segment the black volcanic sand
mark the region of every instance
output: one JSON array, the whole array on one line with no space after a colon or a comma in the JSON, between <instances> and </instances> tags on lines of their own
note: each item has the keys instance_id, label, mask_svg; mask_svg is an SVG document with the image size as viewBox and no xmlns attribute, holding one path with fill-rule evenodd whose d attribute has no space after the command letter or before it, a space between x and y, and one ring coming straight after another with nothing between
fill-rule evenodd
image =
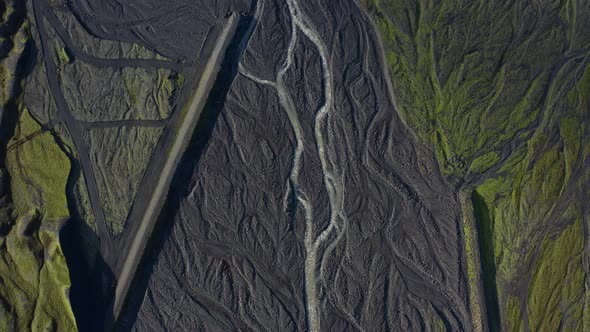
<instances>
[{"instance_id":1,"label":"black volcanic sand","mask_svg":"<svg viewBox=\"0 0 590 332\"><path fill-rule=\"evenodd\" d=\"M151 158L152 164L146 171L133 206L137 211L144 209L153 185L150 175L156 173L180 119L180 111L191 95L200 77L200 72L216 40L220 28L225 22L227 13L231 11L243 12L250 5L234 1L226 1L195 3L167 2L165 10L170 13L177 12L176 19L164 15L160 2L146 3L137 4L127 3L135 9L109 12L118 6L112 1L93 3L89 15L85 10L89 8L82 2L68 2L52 7L43 1L33 0L29 18L37 23L33 32L40 59L44 60L39 78L48 80L38 86L38 90L50 92L56 107L55 114L44 113L36 114L41 119L50 118L62 122L63 126L57 128L70 146L75 146L76 154L70 156L73 161L73 171L68 182L68 193L72 218L61 231L61 239L70 270L72 307L80 330L103 330L105 322L105 312L109 312L117 274L122 260L139 222L132 213L124 231L118 236L109 235L95 180L96 168L88 157L88 149L84 141L84 136L89 128L108 126L133 126L164 127L164 131ZM70 105L64 96L63 90L67 89L59 79L60 63L52 48L57 39L64 45L64 50L73 61L79 61L101 68L163 68L173 70L172 77L181 74L185 77L183 88L173 94L170 101L174 106L173 115L165 121L123 121L119 123L87 122L78 121L79 111ZM168 58L168 60L130 59L105 59L81 49L55 16L56 11L72 12L92 36L115 41L138 43ZM83 178L88 188L92 212L96 220L97 230L96 234L84 220L81 207L76 205L73 192L76 186ZM47 104L53 101L44 99L48 94L34 92L25 102ZM103 22L95 17L119 22ZM196 12L202 12L198 18L190 15ZM47 112L41 107L38 112Z\"/></svg>"},{"instance_id":2,"label":"black volcanic sand","mask_svg":"<svg viewBox=\"0 0 590 332\"><path fill-rule=\"evenodd\" d=\"M328 2L325 7L302 1L299 6L326 46L333 88L331 96L326 95L321 55L314 42L298 29L291 65L284 70L282 89L261 80L275 81L286 59L292 23L285 1L266 1L241 63L242 71L237 75L223 101L211 133L195 131L196 138L182 166L182 182L175 183L162 221L161 241L154 246L141 282L148 284L140 307L133 328L138 331L166 330L219 331L242 330L278 331L314 329L337 331L353 329L374 330L422 330L437 320L452 330L471 330L460 228L459 206L452 187L445 181L436 166L432 152L420 144L398 116L389 91L376 38L364 14L352 1ZM307 238L317 239L329 226L331 217L336 225L318 245L315 260L309 260ZM316 120L317 111L328 98L334 103L324 119ZM308 264L315 273L315 293L309 291L314 281L304 275ZM282 106L278 91L286 91L292 103ZM296 114L299 130L295 131L287 110ZM313 309L318 310L319 325L308 318ZM292 171L295 164L299 165L296 177ZM298 146L303 150L297 159ZM325 156L323 164L319 147ZM129 324L136 318L131 313Z\"/></svg>"}]
</instances>

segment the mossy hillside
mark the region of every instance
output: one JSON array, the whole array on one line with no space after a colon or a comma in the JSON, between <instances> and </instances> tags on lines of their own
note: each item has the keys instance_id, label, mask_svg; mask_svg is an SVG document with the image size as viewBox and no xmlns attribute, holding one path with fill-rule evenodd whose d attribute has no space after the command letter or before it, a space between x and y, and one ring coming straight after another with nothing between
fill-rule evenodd
<instances>
[{"instance_id":1,"label":"mossy hillside","mask_svg":"<svg viewBox=\"0 0 590 332\"><path fill-rule=\"evenodd\" d=\"M589 182L587 176L582 176L585 169L583 165L588 156L580 150L580 145L585 143L588 132L587 120L588 114L588 103L575 107L561 108L560 113L564 118L555 117L549 120L543 130L539 130L520 151L514 152L499 171L497 177L486 180L477 190L490 208L490 216L494 221L493 237L495 262L498 270L499 288L505 287L511 283L523 280L524 276L531 273L527 267L532 264L533 254L546 235L554 231L560 225L552 216L559 216L560 209L574 202L582 196L575 194L576 188L583 187ZM571 99L579 100L585 92L579 87L584 85L587 78L586 73L567 94L577 96ZM502 299L500 303L505 303L506 299ZM577 305L582 306L581 299Z\"/></svg>"},{"instance_id":2,"label":"mossy hillside","mask_svg":"<svg viewBox=\"0 0 590 332\"><path fill-rule=\"evenodd\" d=\"M67 295L70 283L66 263L55 230L45 230L37 227L45 222L41 220L39 215L33 211L17 219L17 227L13 228L3 239L4 247L0 252L0 298L9 306L4 308L6 312L5 321L0 323L0 328L5 331L45 331L49 330L68 331L76 331L76 326ZM27 228L25 233L20 233L19 228Z\"/></svg>"},{"instance_id":3,"label":"mossy hillside","mask_svg":"<svg viewBox=\"0 0 590 332\"><path fill-rule=\"evenodd\" d=\"M2 13L2 19L1 24L5 24L13 14L14 14L15 10L12 4L8 5L8 4L4 7L4 11Z\"/></svg>"},{"instance_id":4,"label":"mossy hillside","mask_svg":"<svg viewBox=\"0 0 590 332\"><path fill-rule=\"evenodd\" d=\"M489 169L499 161L500 156L497 152L493 151L475 158L469 167L469 173L483 173Z\"/></svg>"},{"instance_id":5,"label":"mossy hillside","mask_svg":"<svg viewBox=\"0 0 590 332\"><path fill-rule=\"evenodd\" d=\"M35 121L24 107L20 106L22 78L17 66L30 38L29 24L23 6L12 8L19 3L9 0L5 4L3 31L9 34L11 48L0 61L0 102L8 116L16 117L16 126L9 143L3 140L2 144L11 146L6 149L2 165L7 167L1 170L3 181L0 196L0 221L2 228L0 235L0 331L76 331L76 325L67 297L67 290L70 284L65 259L61 251L58 234L61 224L69 215L65 202L65 187L70 165L51 134L40 130L41 126ZM14 27L5 24L20 24Z\"/></svg>"},{"instance_id":6,"label":"mossy hillside","mask_svg":"<svg viewBox=\"0 0 590 332\"><path fill-rule=\"evenodd\" d=\"M539 156L529 169L526 156L519 158L520 162L509 169L502 169L498 178L489 179L477 188L477 194L481 197L480 202L486 206L488 210L478 209L481 213L477 217L480 222L490 225L480 229L488 240L482 243L480 247L487 257L483 264L494 264L495 280L487 283L494 282L497 286L499 301L501 306L500 311L505 313L509 310L502 305L506 303L507 289L509 285L523 281L523 277L529 273L528 269L534 256L530 254L538 247L548 230L555 224L555 220L548 218L555 210L565 183L565 164L562 154L554 147Z\"/></svg>"},{"instance_id":7,"label":"mossy hillside","mask_svg":"<svg viewBox=\"0 0 590 332\"><path fill-rule=\"evenodd\" d=\"M39 230L39 239L45 249L44 251L45 261L39 273L40 282L39 285L39 296L35 307L32 325L32 330L45 331L58 327L64 330L72 331L76 329L75 322L67 294L70 284L67 264L55 232L44 230Z\"/></svg>"},{"instance_id":8,"label":"mossy hillside","mask_svg":"<svg viewBox=\"0 0 590 332\"><path fill-rule=\"evenodd\" d=\"M6 328L10 330L24 331L28 330L39 331L58 329L69 331L76 330L75 321L66 295L70 284L66 263L59 244L58 231L61 222L69 216L65 192L65 187L70 168L69 160L60 149L51 133L42 131L40 125L34 120L26 109L22 108L15 135L9 143L9 148L6 155L6 163L10 177L10 187L18 218L15 225L2 241L6 244L4 250L0 250L0 296L11 308Z\"/></svg>"},{"instance_id":9,"label":"mossy hillside","mask_svg":"<svg viewBox=\"0 0 590 332\"><path fill-rule=\"evenodd\" d=\"M65 194L65 188L70 166L69 161L49 132L41 133L41 127L23 107L16 131L7 154L6 163L11 179L12 197L19 217L16 224L4 238L5 248L0 251L0 296L12 309L7 320L7 330L31 331L59 330L70 331L77 330L67 295L70 283L67 266L59 243L58 232L61 222L69 216Z\"/></svg>"},{"instance_id":10,"label":"mossy hillside","mask_svg":"<svg viewBox=\"0 0 590 332\"><path fill-rule=\"evenodd\" d=\"M7 90L12 85L11 82L11 74L3 65L1 66L0 67L0 102L3 106L7 101L8 97L9 94Z\"/></svg>"},{"instance_id":11,"label":"mossy hillside","mask_svg":"<svg viewBox=\"0 0 590 332\"><path fill-rule=\"evenodd\" d=\"M0 105L4 106L11 99L14 85L17 81L14 74L17 63L24 49L28 36L29 23L26 20L11 39L9 43L13 45L8 53L0 62Z\"/></svg>"},{"instance_id":12,"label":"mossy hillside","mask_svg":"<svg viewBox=\"0 0 590 332\"><path fill-rule=\"evenodd\" d=\"M516 3L504 4L497 1L473 2L461 5L442 2L384 0L365 2L379 28L385 42L388 65L398 104L408 123L427 141L433 141L444 171L448 174L464 175L475 159L491 152L500 152L516 133L525 134L532 130L546 101L546 91L553 83L554 66L562 59L561 51L567 42L562 26L550 23L558 18L559 10L548 9L543 20L537 20L534 29L521 29L523 16L535 15L534 8Z\"/></svg>"},{"instance_id":13,"label":"mossy hillside","mask_svg":"<svg viewBox=\"0 0 590 332\"><path fill-rule=\"evenodd\" d=\"M562 118L559 128L559 134L564 143L564 152L566 159L568 179L576 169L576 160L586 160L590 155L590 145L587 140L589 129L587 123L590 116L590 66L586 66L580 79L572 89L567 94L565 106L569 110L568 115Z\"/></svg>"},{"instance_id":14,"label":"mossy hillside","mask_svg":"<svg viewBox=\"0 0 590 332\"><path fill-rule=\"evenodd\" d=\"M39 242L30 237L21 236L17 230L14 228L4 239L4 248L0 252L0 273L2 281L0 289L0 297L7 303L10 319L13 323L12 328L19 330L24 330L33 319L34 315L34 306L35 300L38 296L38 292L40 263L42 258L40 255L43 249ZM29 214L25 215L18 218L16 222L17 227L20 228L29 223L36 218L34 211Z\"/></svg>"},{"instance_id":15,"label":"mossy hillside","mask_svg":"<svg viewBox=\"0 0 590 332\"><path fill-rule=\"evenodd\" d=\"M67 205L67 199L65 194L66 180L70 171L70 161L57 144L50 131L42 131L41 126L33 119L27 110L23 109L16 129L17 133L10 142L6 158L8 169L11 175L11 185L14 204L19 215L23 215L32 209L38 208L42 211L44 219L52 220L69 217L69 213Z\"/></svg>"},{"instance_id":16,"label":"mossy hillside","mask_svg":"<svg viewBox=\"0 0 590 332\"><path fill-rule=\"evenodd\" d=\"M363 2L375 22L384 42L387 63L397 103L406 121L426 143L432 144L442 169L450 178L476 185L480 203L478 223L484 222L488 236L480 236L483 265L491 264L495 275L485 283L498 286L491 291L498 297L501 326L506 329L514 325L508 322L514 314L514 296L526 307L528 299L512 294L511 286L525 287L541 243L546 236L563 228L563 221L559 217L567 203L587 196L577 193L589 183L589 177L582 176L590 151L588 140L589 118L590 70L587 65L588 21L584 16L590 11L590 4L582 1L542 1L534 5L526 2L475 1L462 3L394 0L369 0Z\"/></svg>"},{"instance_id":17,"label":"mossy hillside","mask_svg":"<svg viewBox=\"0 0 590 332\"><path fill-rule=\"evenodd\" d=\"M545 329L555 331L561 328L569 329L573 331L581 331L583 324L582 320L583 308L581 304L584 300L585 274L582 266L582 253L584 249L584 240L581 219L577 219L575 223L569 226L555 239L547 239L543 242L529 290L528 307L529 326L533 330Z\"/></svg>"}]
</instances>

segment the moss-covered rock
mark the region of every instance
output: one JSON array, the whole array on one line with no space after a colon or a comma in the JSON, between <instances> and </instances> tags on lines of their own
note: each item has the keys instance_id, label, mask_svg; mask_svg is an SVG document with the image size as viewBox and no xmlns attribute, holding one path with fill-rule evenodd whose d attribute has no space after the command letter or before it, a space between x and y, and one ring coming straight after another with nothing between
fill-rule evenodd
<instances>
[{"instance_id":1,"label":"moss-covered rock","mask_svg":"<svg viewBox=\"0 0 590 332\"><path fill-rule=\"evenodd\" d=\"M40 208L44 214L44 218L52 220L64 218L69 216L65 191L67 179L70 171L70 162L68 158L56 143L50 131L44 131L40 125L33 119L27 110L23 109L16 129L17 133L10 142L6 158L6 162L11 176L11 186L13 199L18 213L22 215L31 209Z\"/></svg>"}]
</instances>

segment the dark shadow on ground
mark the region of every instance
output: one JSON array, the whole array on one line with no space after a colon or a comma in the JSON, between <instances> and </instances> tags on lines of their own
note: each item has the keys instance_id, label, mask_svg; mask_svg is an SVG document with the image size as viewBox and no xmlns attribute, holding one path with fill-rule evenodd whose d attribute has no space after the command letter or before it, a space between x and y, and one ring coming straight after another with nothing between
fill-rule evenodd
<instances>
[{"instance_id":1,"label":"dark shadow on ground","mask_svg":"<svg viewBox=\"0 0 590 332\"><path fill-rule=\"evenodd\" d=\"M191 186L191 179L195 167L206 150L218 117L224 106L225 98L235 78L239 61L242 51L238 48L244 38L250 38L246 34L252 18L248 16L241 16L235 33L228 47L216 79L195 130L192 135L188 146L178 166L173 178L168 196L148 244L128 294L126 302L115 330L120 331L130 331L136 321L157 259L172 229L172 223L182 200L189 193Z\"/></svg>"},{"instance_id":2,"label":"dark shadow on ground","mask_svg":"<svg viewBox=\"0 0 590 332\"><path fill-rule=\"evenodd\" d=\"M485 302L488 325L489 332L501 331L499 312L499 306L497 293L496 276L495 259L493 237L493 222L490 217L490 212L482 196L481 196L474 190L472 198L477 226L480 257L482 267Z\"/></svg>"},{"instance_id":3,"label":"dark shadow on ground","mask_svg":"<svg viewBox=\"0 0 590 332\"><path fill-rule=\"evenodd\" d=\"M68 152L72 165L67 185L68 206L71 217L64 225L60 233L60 241L68 266L71 284L69 295L71 305L79 331L103 331L105 322L104 314L108 308L108 300L114 291L115 279L114 275L99 253L99 240L95 232L82 217L78 208L74 194L75 186L78 181L82 181L81 170L78 160Z\"/></svg>"},{"instance_id":4,"label":"dark shadow on ground","mask_svg":"<svg viewBox=\"0 0 590 332\"><path fill-rule=\"evenodd\" d=\"M0 27L0 37L10 39L10 37L16 33L26 18L26 1L21 1L17 0L10 4L12 8L13 12L9 15L6 21ZM0 4L0 14L4 16L8 8L7 9L7 4L2 1Z\"/></svg>"},{"instance_id":5,"label":"dark shadow on ground","mask_svg":"<svg viewBox=\"0 0 590 332\"><path fill-rule=\"evenodd\" d=\"M10 206L11 201L10 196L10 180L9 175L6 169L5 159L6 155L6 150L8 143L14 132L18 118L18 109L13 101L9 101L1 111L0 109L0 192L0 213L0 227L0 237L4 237L8 235L14 225L14 220L10 217ZM9 210L1 211L8 206Z\"/></svg>"}]
</instances>

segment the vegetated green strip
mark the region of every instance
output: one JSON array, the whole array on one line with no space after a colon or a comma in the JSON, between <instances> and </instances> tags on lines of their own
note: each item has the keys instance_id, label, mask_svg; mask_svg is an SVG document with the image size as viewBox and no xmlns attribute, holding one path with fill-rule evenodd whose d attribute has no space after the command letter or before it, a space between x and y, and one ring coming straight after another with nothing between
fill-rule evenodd
<instances>
[{"instance_id":1,"label":"vegetated green strip","mask_svg":"<svg viewBox=\"0 0 590 332\"><path fill-rule=\"evenodd\" d=\"M16 133L10 142L6 158L6 163L10 176L10 188L18 217L15 224L6 235L0 238L0 292L1 306L0 310L6 318L0 322L0 330L31 331L76 331L76 325L67 294L70 284L68 271L58 236L61 225L69 215L65 192L66 184L70 169L70 161L58 145L50 132L40 132L41 126L33 119L25 108L21 108L21 115L16 128Z\"/></svg>"},{"instance_id":2,"label":"vegetated green strip","mask_svg":"<svg viewBox=\"0 0 590 332\"><path fill-rule=\"evenodd\" d=\"M469 290L469 302L471 311L473 327L475 331L484 331L482 312L480 303L479 288L479 281L481 277L480 272L480 264L477 256L479 251L478 248L477 236L474 211L467 192L461 192L460 197L462 212L462 221L466 255Z\"/></svg>"},{"instance_id":3,"label":"vegetated green strip","mask_svg":"<svg viewBox=\"0 0 590 332\"><path fill-rule=\"evenodd\" d=\"M589 170L583 166L589 156L580 151L581 142L587 142L588 128L587 120L589 100L583 95L588 93L578 87L585 85L590 78L588 67L585 67L581 78L567 94L565 100L577 101L569 104L565 102L560 106L559 117L555 116L548 122L546 127L538 130L523 148L514 152L500 170L498 177L489 179L476 189L489 209L493 223L491 238L497 274L498 294L502 327L519 326L512 318L515 311L510 302L510 296L517 296L529 315L528 323L531 329L539 318L535 318L537 304L519 294L510 294L510 285L520 288L536 288L532 283L527 285L528 276L532 276L535 272L528 267L535 267L535 254L548 234L554 234L557 226L564 223L565 217L555 219L550 216L558 216L562 206L569 206L568 215L581 215L581 205L587 203L579 201L579 197L589 197L581 193L573 194L590 184ZM569 324L578 328L581 321L590 319L587 315L582 319L572 319L571 315L564 315L559 312L564 308L558 307L538 315L545 317L541 324L536 327L542 329ZM588 291L584 286L574 289L577 294L569 305L576 307L572 312L583 314L583 308ZM560 251L561 260L569 260L566 251ZM540 254L537 259L542 260L544 256ZM578 260L579 268L583 262ZM562 196L569 191L569 196Z\"/></svg>"},{"instance_id":4,"label":"vegetated green strip","mask_svg":"<svg viewBox=\"0 0 590 332\"><path fill-rule=\"evenodd\" d=\"M521 305L519 300L516 296L508 295L507 308L509 327L508 331L513 332L519 332L524 330L523 322L522 318Z\"/></svg>"},{"instance_id":5,"label":"vegetated green strip","mask_svg":"<svg viewBox=\"0 0 590 332\"><path fill-rule=\"evenodd\" d=\"M22 109L21 117L17 127L17 134L9 144L9 150L7 154L7 164L11 177L11 184L13 200L19 215L23 215L32 209L41 209L44 219L55 220L69 216L65 191L66 184L64 180L68 177L70 170L70 161L57 144L50 132L42 132L41 126L33 119L27 109Z\"/></svg>"},{"instance_id":6,"label":"vegetated green strip","mask_svg":"<svg viewBox=\"0 0 590 332\"><path fill-rule=\"evenodd\" d=\"M540 253L529 289L528 308L528 319L531 330L536 331L540 330L555 331L560 330L583 331L582 317L583 313L583 306L577 304L584 301L585 293L580 291L585 287L585 274L582 263L582 255L584 248L584 239L581 218L577 218L574 224L570 225L554 240L547 239L543 241Z\"/></svg>"},{"instance_id":7,"label":"vegetated green strip","mask_svg":"<svg viewBox=\"0 0 590 332\"><path fill-rule=\"evenodd\" d=\"M447 326L446 326L444 321L438 316L437 316L433 318L431 325L431 330L435 332L444 332L448 331Z\"/></svg>"},{"instance_id":8,"label":"vegetated green strip","mask_svg":"<svg viewBox=\"0 0 590 332\"><path fill-rule=\"evenodd\" d=\"M496 281L495 254L493 238L493 221L483 198L475 191L473 190L472 199L477 227L479 247L480 259L483 275L484 292L486 308L486 313L489 331L500 331L500 326L499 307L498 303Z\"/></svg>"},{"instance_id":9,"label":"vegetated green strip","mask_svg":"<svg viewBox=\"0 0 590 332\"><path fill-rule=\"evenodd\" d=\"M453 2L444 1L362 0L363 4L373 19L383 40L388 68L397 104L406 121L425 143L432 144L442 171L453 183L475 183L477 192L473 199L478 220L478 228L487 302L493 302L492 319L488 303L488 322L496 329L520 328L514 317L532 314L527 298L522 294L513 294L514 290L532 287L528 282L534 272L536 255L544 238L563 228L562 220L553 220L568 202L586 204L588 193L581 192L590 182L586 165L590 154L590 70L586 46L590 41L585 22L590 9L590 1L542 2L538 3L489 1ZM576 298L576 306L581 309L589 296L587 288L578 288L578 293L586 295ZM571 317L561 316L560 327L569 322ZM590 324L590 308L582 319ZM522 306L519 315L515 306L517 301Z\"/></svg>"},{"instance_id":10,"label":"vegetated green strip","mask_svg":"<svg viewBox=\"0 0 590 332\"><path fill-rule=\"evenodd\" d=\"M475 158L469 167L469 171L472 173L483 173L494 165L500 158L499 153L493 151L476 158Z\"/></svg>"},{"instance_id":11,"label":"vegetated green strip","mask_svg":"<svg viewBox=\"0 0 590 332\"><path fill-rule=\"evenodd\" d=\"M63 65L63 64L67 64L71 62L71 59L65 47L58 47L60 48L56 48L57 56L59 60L59 63Z\"/></svg>"}]
</instances>

